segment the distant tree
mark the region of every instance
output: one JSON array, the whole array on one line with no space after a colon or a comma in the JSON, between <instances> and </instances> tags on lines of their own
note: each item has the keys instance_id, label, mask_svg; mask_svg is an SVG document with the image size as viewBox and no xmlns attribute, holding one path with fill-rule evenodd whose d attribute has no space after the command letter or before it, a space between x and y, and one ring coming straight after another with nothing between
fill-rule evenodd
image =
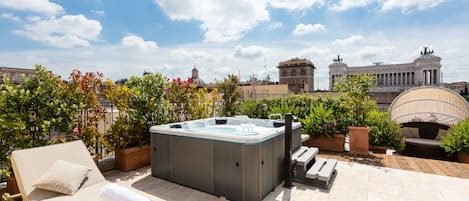
<instances>
[{"instance_id":1,"label":"distant tree","mask_svg":"<svg viewBox=\"0 0 469 201\"><path fill-rule=\"evenodd\" d=\"M127 78L124 78L120 79L114 82L115 84L119 85L123 85L129 80Z\"/></svg>"},{"instance_id":2,"label":"distant tree","mask_svg":"<svg viewBox=\"0 0 469 201\"><path fill-rule=\"evenodd\" d=\"M234 116L236 113L239 103L240 95L241 97L240 91L237 87L238 81L239 83L239 78L235 75L228 75L222 82L218 82L217 84L219 91L223 94L222 97L223 101L221 114L224 116Z\"/></svg>"}]
</instances>

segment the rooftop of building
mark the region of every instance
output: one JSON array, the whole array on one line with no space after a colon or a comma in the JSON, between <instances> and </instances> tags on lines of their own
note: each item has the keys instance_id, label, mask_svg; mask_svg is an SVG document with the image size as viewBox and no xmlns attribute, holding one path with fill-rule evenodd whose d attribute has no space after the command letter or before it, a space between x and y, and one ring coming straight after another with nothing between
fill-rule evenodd
<instances>
[{"instance_id":1,"label":"rooftop of building","mask_svg":"<svg viewBox=\"0 0 469 201\"><path fill-rule=\"evenodd\" d=\"M25 68L15 67L10 67L0 66L0 71L29 71L33 72L36 70L34 69Z\"/></svg>"},{"instance_id":2,"label":"rooftop of building","mask_svg":"<svg viewBox=\"0 0 469 201\"><path fill-rule=\"evenodd\" d=\"M279 68L284 67L302 66L309 66L315 68L314 64L309 60L305 58L302 59L298 58L293 58L288 60L280 62L278 66Z\"/></svg>"}]
</instances>

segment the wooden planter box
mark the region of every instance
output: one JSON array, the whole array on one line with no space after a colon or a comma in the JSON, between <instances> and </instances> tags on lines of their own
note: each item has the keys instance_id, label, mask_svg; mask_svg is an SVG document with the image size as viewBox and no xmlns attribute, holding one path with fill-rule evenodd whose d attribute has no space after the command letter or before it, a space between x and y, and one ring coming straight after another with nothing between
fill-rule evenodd
<instances>
[{"instance_id":1,"label":"wooden planter box","mask_svg":"<svg viewBox=\"0 0 469 201\"><path fill-rule=\"evenodd\" d=\"M368 155L369 147L368 131L368 127L354 127L350 126L348 127L349 131L349 135L350 141L349 140L350 153L353 154L364 155Z\"/></svg>"},{"instance_id":2,"label":"wooden planter box","mask_svg":"<svg viewBox=\"0 0 469 201\"><path fill-rule=\"evenodd\" d=\"M115 165L116 169L123 171L130 171L134 170L150 165L151 161L151 156L150 145L146 145L139 147L135 147L123 149L116 149L115 152Z\"/></svg>"},{"instance_id":3,"label":"wooden planter box","mask_svg":"<svg viewBox=\"0 0 469 201\"><path fill-rule=\"evenodd\" d=\"M7 185L7 189L6 189L9 194L14 195L20 193L17 184L15 177L6 177Z\"/></svg>"},{"instance_id":4,"label":"wooden planter box","mask_svg":"<svg viewBox=\"0 0 469 201\"><path fill-rule=\"evenodd\" d=\"M304 142L303 145L311 147L316 147L320 149L318 150L324 150L342 152L344 151L345 135L340 134L336 134L332 137L324 136L316 136L310 137L310 139Z\"/></svg>"},{"instance_id":5,"label":"wooden planter box","mask_svg":"<svg viewBox=\"0 0 469 201\"><path fill-rule=\"evenodd\" d=\"M387 147L385 146L370 146L369 149L371 151L374 153L386 153Z\"/></svg>"},{"instance_id":6,"label":"wooden planter box","mask_svg":"<svg viewBox=\"0 0 469 201\"><path fill-rule=\"evenodd\" d=\"M469 154L466 154L461 151L459 152L457 152L457 157L459 162L465 163L469 163Z\"/></svg>"}]
</instances>

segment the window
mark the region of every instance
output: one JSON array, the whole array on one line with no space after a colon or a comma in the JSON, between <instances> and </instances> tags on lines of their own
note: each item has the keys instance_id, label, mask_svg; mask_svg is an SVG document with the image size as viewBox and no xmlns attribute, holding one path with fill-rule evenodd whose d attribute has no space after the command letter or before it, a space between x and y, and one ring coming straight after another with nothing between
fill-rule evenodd
<instances>
[{"instance_id":1,"label":"window","mask_svg":"<svg viewBox=\"0 0 469 201\"><path fill-rule=\"evenodd\" d=\"M293 80L292 79L291 84L295 84L295 80Z\"/></svg>"},{"instance_id":2,"label":"window","mask_svg":"<svg viewBox=\"0 0 469 201\"><path fill-rule=\"evenodd\" d=\"M287 76L287 71L285 70L282 71L282 76Z\"/></svg>"},{"instance_id":3,"label":"window","mask_svg":"<svg viewBox=\"0 0 469 201\"><path fill-rule=\"evenodd\" d=\"M302 68L304 69L301 69L301 75L304 76L306 75L306 69Z\"/></svg>"},{"instance_id":4,"label":"window","mask_svg":"<svg viewBox=\"0 0 469 201\"><path fill-rule=\"evenodd\" d=\"M15 76L15 80L17 81L21 81L22 79L21 74L20 73L16 73Z\"/></svg>"},{"instance_id":5,"label":"window","mask_svg":"<svg viewBox=\"0 0 469 201\"><path fill-rule=\"evenodd\" d=\"M294 68L291 72L291 76L296 76L296 70Z\"/></svg>"}]
</instances>

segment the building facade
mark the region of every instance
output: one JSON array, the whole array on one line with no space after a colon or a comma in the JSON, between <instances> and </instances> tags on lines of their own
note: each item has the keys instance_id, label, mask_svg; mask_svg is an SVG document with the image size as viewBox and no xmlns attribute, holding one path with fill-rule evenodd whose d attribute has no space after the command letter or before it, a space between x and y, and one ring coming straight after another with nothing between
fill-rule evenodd
<instances>
[{"instance_id":1,"label":"building facade","mask_svg":"<svg viewBox=\"0 0 469 201\"><path fill-rule=\"evenodd\" d=\"M3 78L7 77L10 81L10 83L14 83L18 84L23 82L23 76L22 78L23 73L26 77L31 77L36 74L35 70L33 69L18 68L10 67L0 67L0 83L3 83Z\"/></svg>"},{"instance_id":2,"label":"building facade","mask_svg":"<svg viewBox=\"0 0 469 201\"><path fill-rule=\"evenodd\" d=\"M241 100L245 101L251 99L256 100L264 98L273 97L280 97L287 96L289 93L288 85L286 84L259 84L251 83L253 84L239 85L238 88L240 89L241 95Z\"/></svg>"},{"instance_id":3,"label":"building facade","mask_svg":"<svg viewBox=\"0 0 469 201\"><path fill-rule=\"evenodd\" d=\"M310 92L314 91L314 69L316 68L312 62L307 59L294 58L289 60L285 61L279 63L278 67L279 71L279 80L280 84L287 84L289 91L295 93L299 93Z\"/></svg>"},{"instance_id":4,"label":"building facade","mask_svg":"<svg viewBox=\"0 0 469 201\"><path fill-rule=\"evenodd\" d=\"M429 50L425 47L420 56L411 63L397 64L384 64L378 62L371 66L364 66L350 67L346 64L342 62L344 60L339 56L333 60L333 63L329 65L329 85L331 90L333 90L334 85L343 77L347 78L359 74L373 74L376 78L376 87L371 91L382 92L401 92L407 89L418 86L439 86L441 82L440 72L441 66L441 58L433 55L433 50Z\"/></svg>"}]
</instances>

